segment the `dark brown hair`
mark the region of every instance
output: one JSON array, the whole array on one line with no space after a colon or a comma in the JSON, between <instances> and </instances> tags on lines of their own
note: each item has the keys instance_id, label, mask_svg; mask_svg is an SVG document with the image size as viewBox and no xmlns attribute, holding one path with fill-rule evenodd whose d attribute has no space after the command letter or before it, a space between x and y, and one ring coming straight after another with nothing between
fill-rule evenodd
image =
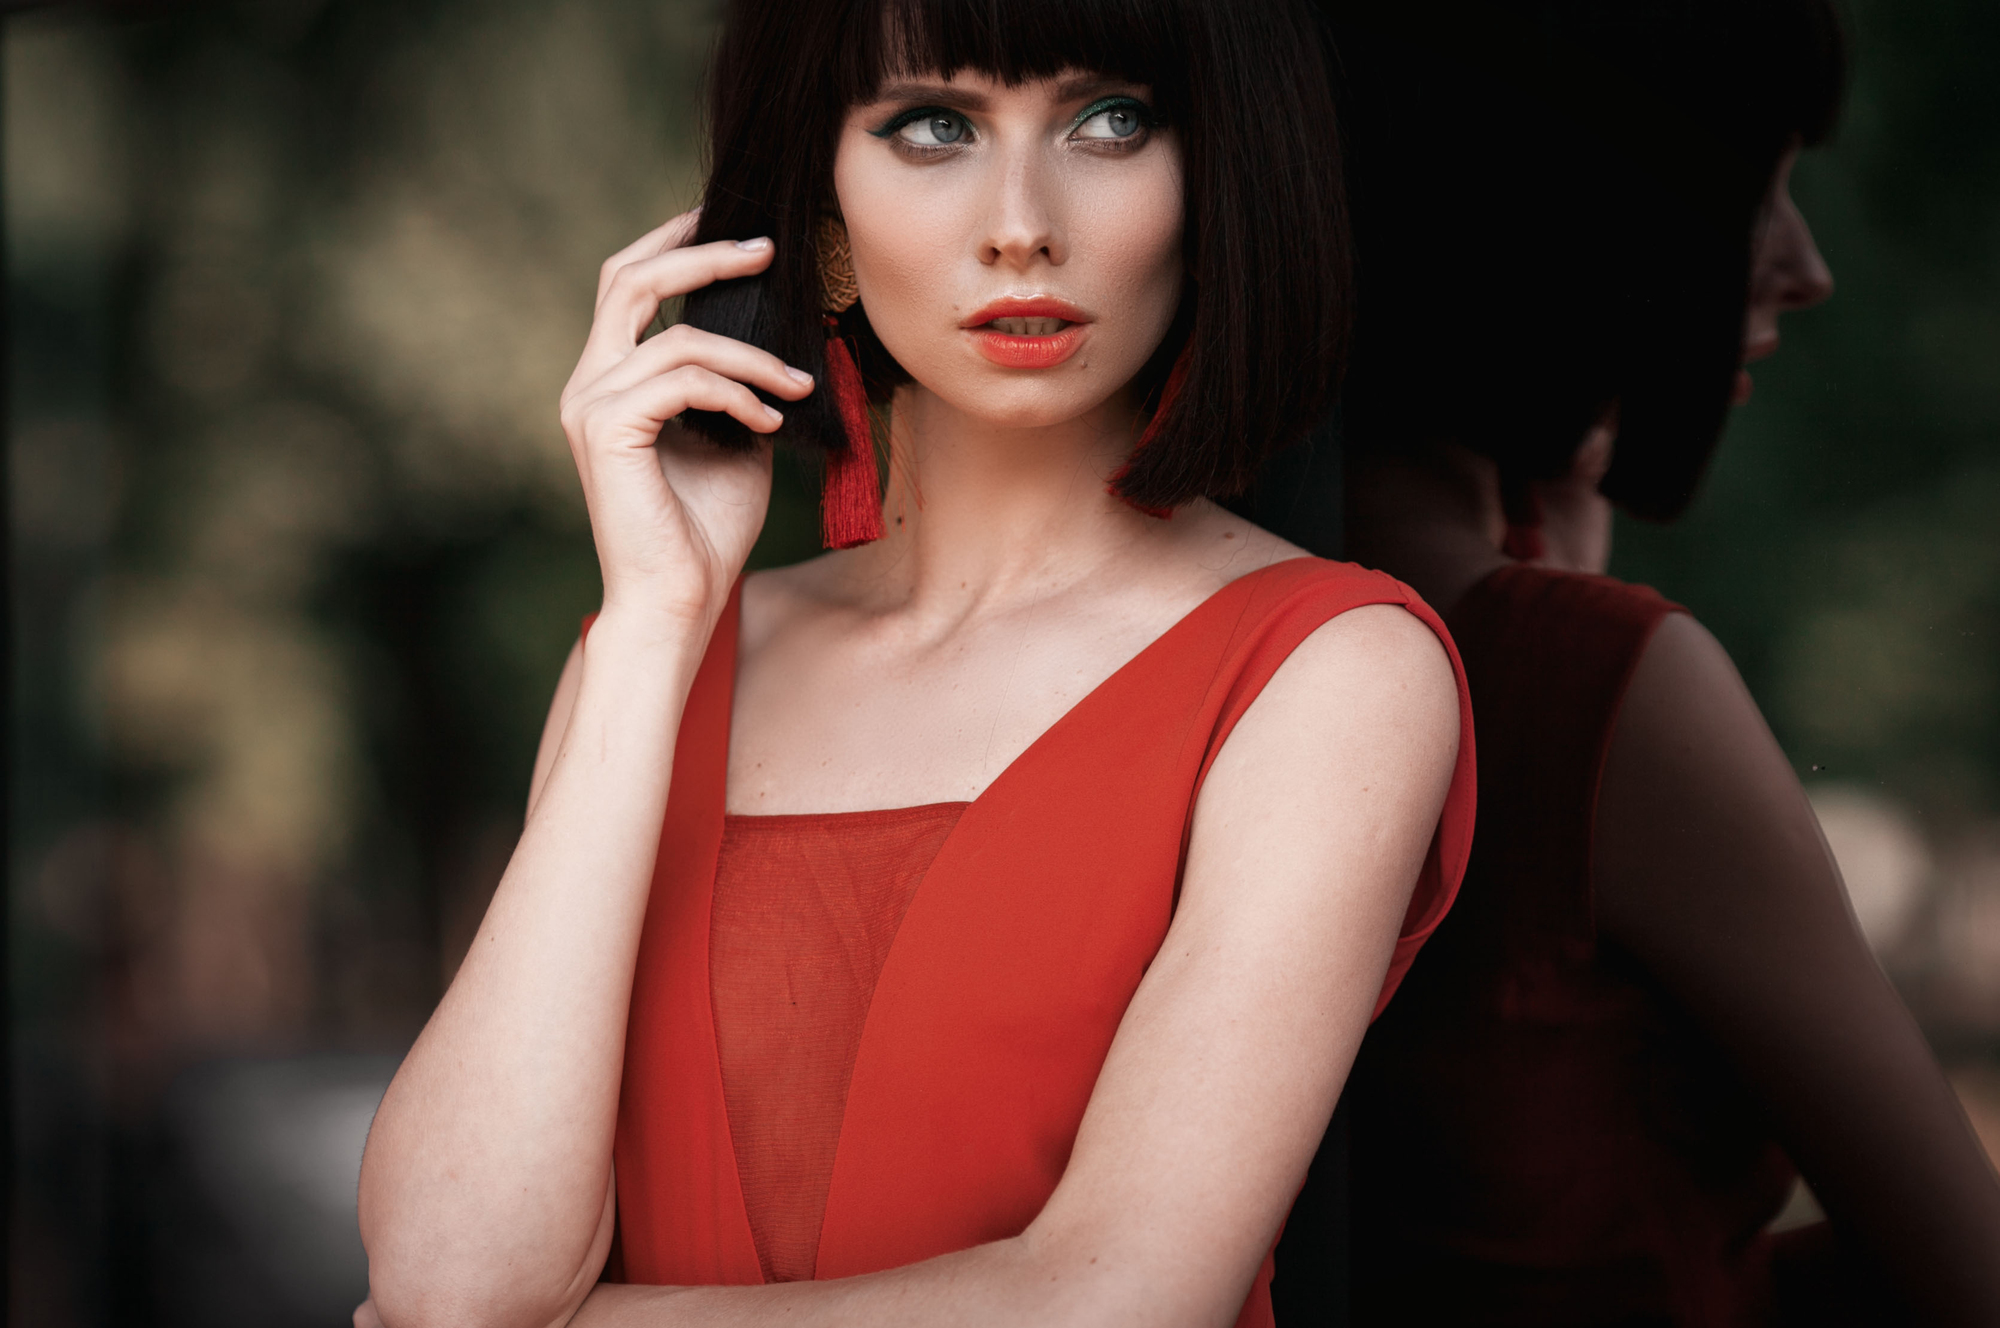
<instances>
[{"instance_id":1,"label":"dark brown hair","mask_svg":"<svg viewBox=\"0 0 2000 1328\"><path fill-rule=\"evenodd\" d=\"M1832 129L1845 74L1841 30L1828 0L1324 0L1340 56L1358 262L1355 343L1343 416L1349 446L1382 450L1451 440L1496 460L1508 485L1565 472L1589 428L1614 401L1620 409L1616 452L1601 490L1634 515L1669 520L1689 503L1724 423L1740 355L1754 236L1777 164L1790 142L1817 143Z\"/></svg>"},{"instance_id":2,"label":"dark brown hair","mask_svg":"<svg viewBox=\"0 0 2000 1328\"><path fill-rule=\"evenodd\" d=\"M1184 159L1187 293L1172 330L1142 374L1141 398L1156 402L1168 369L1185 350L1187 377L1116 484L1120 494L1145 507L1164 508L1246 487L1263 457L1291 442L1331 407L1347 346L1349 253L1334 107L1319 23L1300 0L731 0L710 77L710 170L696 242L769 234L777 253L764 275L698 290L685 303L687 322L758 345L818 375L825 346L812 228L833 197L831 165L847 108L871 99L887 74L979 70L1014 84L1080 69L1151 86L1156 114L1178 134ZM869 330L865 308L842 315L841 332L854 338L870 396L880 403L907 376ZM846 446L825 392L791 404L780 437L812 449ZM744 445L748 432L726 416L689 411L683 421L723 445Z\"/></svg>"}]
</instances>

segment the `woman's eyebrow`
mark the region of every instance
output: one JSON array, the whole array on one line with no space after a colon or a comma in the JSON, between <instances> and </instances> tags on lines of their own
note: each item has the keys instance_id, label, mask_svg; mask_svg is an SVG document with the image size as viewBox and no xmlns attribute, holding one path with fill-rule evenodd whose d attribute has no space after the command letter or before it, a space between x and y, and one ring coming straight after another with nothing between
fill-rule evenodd
<instances>
[{"instance_id":1,"label":"woman's eyebrow","mask_svg":"<svg viewBox=\"0 0 2000 1328\"><path fill-rule=\"evenodd\" d=\"M1098 93L1113 89L1127 89L1140 86L1131 80L1102 74L1085 73L1068 76L1055 83L1053 91L1058 100L1084 99Z\"/></svg>"},{"instance_id":2,"label":"woman's eyebrow","mask_svg":"<svg viewBox=\"0 0 2000 1328\"><path fill-rule=\"evenodd\" d=\"M879 102L894 101L920 101L973 110L985 110L989 100L978 91L947 83L908 81L887 83L878 90L874 100Z\"/></svg>"}]
</instances>

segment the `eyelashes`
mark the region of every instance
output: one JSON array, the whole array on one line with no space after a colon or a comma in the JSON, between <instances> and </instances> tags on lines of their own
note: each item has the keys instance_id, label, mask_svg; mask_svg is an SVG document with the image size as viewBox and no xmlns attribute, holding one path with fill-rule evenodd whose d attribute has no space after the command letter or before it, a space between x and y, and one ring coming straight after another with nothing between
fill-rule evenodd
<instances>
[{"instance_id":1,"label":"eyelashes","mask_svg":"<svg viewBox=\"0 0 2000 1328\"><path fill-rule=\"evenodd\" d=\"M887 139L893 136L912 146L923 148L947 147L963 141L971 141L973 134L972 126L963 114L946 108L928 106L911 108L894 115L882 125L869 131L874 137Z\"/></svg>"},{"instance_id":2,"label":"eyelashes","mask_svg":"<svg viewBox=\"0 0 2000 1328\"><path fill-rule=\"evenodd\" d=\"M1128 96L1113 96L1100 99L1084 109L1072 124L1071 137L1091 141L1122 142L1136 137L1143 139L1147 132L1157 126L1158 120L1151 108L1136 98Z\"/></svg>"},{"instance_id":3,"label":"eyelashes","mask_svg":"<svg viewBox=\"0 0 2000 1328\"><path fill-rule=\"evenodd\" d=\"M901 153L919 158L948 155L981 138L969 117L961 111L934 105L906 107L867 132L873 137L891 141ZM1095 150L1129 151L1143 144L1161 123L1153 109L1140 99L1127 95L1113 95L1091 102L1072 121L1065 139Z\"/></svg>"}]
</instances>

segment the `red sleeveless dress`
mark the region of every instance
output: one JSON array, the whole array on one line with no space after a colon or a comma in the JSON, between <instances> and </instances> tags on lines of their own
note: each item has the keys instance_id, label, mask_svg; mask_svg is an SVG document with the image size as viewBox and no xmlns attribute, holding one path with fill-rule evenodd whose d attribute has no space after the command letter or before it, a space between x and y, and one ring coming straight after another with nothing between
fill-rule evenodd
<instances>
[{"instance_id":1,"label":"red sleeveless dress","mask_svg":"<svg viewBox=\"0 0 2000 1328\"><path fill-rule=\"evenodd\" d=\"M1785 1201L1795 1175L1761 1114L1708 1038L1595 926L1589 865L1597 793L1609 742L1629 679L1656 627L1677 608L1650 589L1593 576L1509 566L1476 585L1450 614L1479 714L1481 828L1458 903L1411 973L1394 1007L1372 1028L1351 1078L1354 1323L1718 1328L1765 1322L1769 1297L1767 1224Z\"/></svg>"},{"instance_id":2,"label":"red sleeveless dress","mask_svg":"<svg viewBox=\"0 0 2000 1328\"><path fill-rule=\"evenodd\" d=\"M739 606L733 598L696 678L683 719L633 994L616 1143L619 1244L609 1276L646 1285L742 1285L805 1275L829 1279L895 1267L1020 1233L1053 1192L1119 1020L1169 925L1196 797L1207 770L1239 718L1294 647L1331 618L1361 604L1402 604L1452 645L1440 621L1402 584L1350 565L1300 558L1249 574L1218 591L1066 713L971 803L810 817L725 817L724 796ZM1380 997L1385 1005L1415 953L1449 907L1470 848L1474 789L1472 726L1460 675L1462 743L1446 807ZM1238 1323L1270 1326L1268 1258Z\"/></svg>"}]
</instances>

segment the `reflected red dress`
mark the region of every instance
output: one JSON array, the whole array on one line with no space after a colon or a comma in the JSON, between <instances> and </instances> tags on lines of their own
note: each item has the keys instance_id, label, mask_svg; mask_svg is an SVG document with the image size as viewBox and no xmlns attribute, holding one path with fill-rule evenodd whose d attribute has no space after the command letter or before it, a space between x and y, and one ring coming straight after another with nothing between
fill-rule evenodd
<instances>
[{"instance_id":1,"label":"reflected red dress","mask_svg":"<svg viewBox=\"0 0 2000 1328\"><path fill-rule=\"evenodd\" d=\"M686 707L634 987L616 1145L618 1255L611 1274L644 1285L738 1285L803 1277L832 1278L895 1267L1020 1233L1052 1194L1117 1026L1170 921L1196 794L1231 729L1292 649L1333 616L1367 603L1403 604L1451 645L1440 621L1400 582L1347 565L1301 558L1251 573L1218 591L1066 713L971 803L816 816L726 817L724 802L738 614L734 599L721 620ZM1447 804L1380 998L1383 1004L1452 900L1470 845L1474 789L1471 724L1461 677L1463 740ZM1268 1258L1238 1323L1270 1325Z\"/></svg>"},{"instance_id":2,"label":"reflected red dress","mask_svg":"<svg viewBox=\"0 0 2000 1328\"><path fill-rule=\"evenodd\" d=\"M1629 679L1655 629L1676 607L1645 586L1521 566L1502 569L1473 588L1450 614L1478 707L1481 826L1459 901L1364 1044L1346 1095L1352 1115L1354 1323L1718 1328L1764 1322L1769 1311L1767 1224L1785 1201L1795 1175L1762 1114L1707 1036L1595 927L1590 868L1592 826L1604 760Z\"/></svg>"}]
</instances>

